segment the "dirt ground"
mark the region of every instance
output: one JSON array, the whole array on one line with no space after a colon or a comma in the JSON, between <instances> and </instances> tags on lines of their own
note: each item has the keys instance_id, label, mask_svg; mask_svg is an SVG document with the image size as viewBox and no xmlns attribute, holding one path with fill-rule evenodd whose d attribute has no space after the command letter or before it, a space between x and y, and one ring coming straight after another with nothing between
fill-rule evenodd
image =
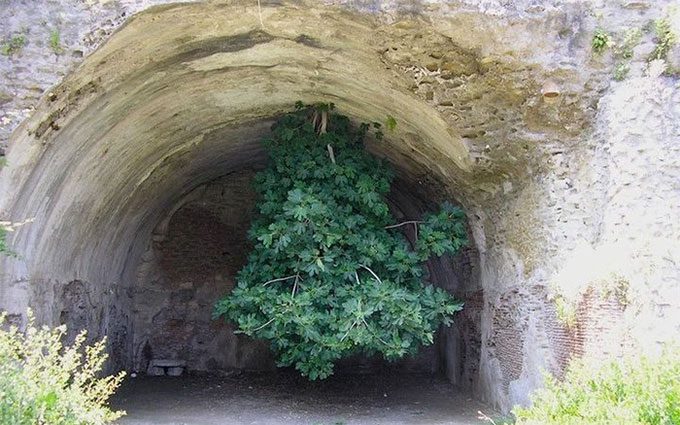
<instances>
[{"instance_id":1,"label":"dirt ground","mask_svg":"<svg viewBox=\"0 0 680 425\"><path fill-rule=\"evenodd\" d=\"M309 382L289 371L266 374L246 374L228 377L207 376L161 377L145 377L129 378L112 401L113 408L126 410L128 415L119 421L120 425L223 425L250 424L341 425L359 424L372 425L426 424L431 425L457 424L464 425L486 423L478 419L478 410L490 415L494 414L489 408L465 394L454 389L444 378L419 375L389 374L349 375L334 377L322 382Z\"/></svg>"}]
</instances>

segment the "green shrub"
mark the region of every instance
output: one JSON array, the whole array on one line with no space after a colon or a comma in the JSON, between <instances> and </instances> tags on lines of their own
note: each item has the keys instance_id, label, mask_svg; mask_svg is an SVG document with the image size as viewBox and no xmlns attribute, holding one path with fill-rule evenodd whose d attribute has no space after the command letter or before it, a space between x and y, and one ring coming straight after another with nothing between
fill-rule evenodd
<instances>
[{"instance_id":1,"label":"green shrub","mask_svg":"<svg viewBox=\"0 0 680 425\"><path fill-rule=\"evenodd\" d=\"M6 313L0 314L0 423L16 425L90 425L107 424L121 417L124 413L110 410L105 403L120 384L124 373L100 378L102 366L107 357L104 351L104 340L89 346L84 345L85 333L79 334L72 345L66 347L61 343L67 329L63 326L52 329L46 327L36 328L29 311L29 322L25 334L6 323Z\"/></svg>"},{"instance_id":2,"label":"green shrub","mask_svg":"<svg viewBox=\"0 0 680 425\"><path fill-rule=\"evenodd\" d=\"M672 48L678 41L678 36L673 32L669 18L665 18L663 19L659 19L654 22L654 28L656 45L654 50L649 60L660 59L665 59Z\"/></svg>"},{"instance_id":3,"label":"green shrub","mask_svg":"<svg viewBox=\"0 0 680 425\"><path fill-rule=\"evenodd\" d=\"M452 315L463 306L444 291L425 283L423 264L429 257L455 253L467 242L463 211L446 203L440 212L427 215L421 219L395 224L385 199L394 174L386 163L368 154L362 143L370 126L365 124L356 129L347 117L331 113L329 104L306 108L298 104L298 111L284 116L274 128L272 138L264 143L272 163L256 177L256 188L262 196L249 234L254 246L247 265L238 273L236 288L216 305L216 314L237 324L241 332L270 341L280 366L294 366L309 379L323 379L331 374L335 360L361 352L396 359L416 352L420 346L432 344L435 333L441 323L450 324ZM413 248L402 233L405 227L417 233ZM380 123L373 123L376 139L382 136ZM395 121L388 128L395 129Z\"/></svg>"},{"instance_id":4,"label":"green shrub","mask_svg":"<svg viewBox=\"0 0 680 425\"><path fill-rule=\"evenodd\" d=\"M598 54L604 52L609 46L611 42L611 37L607 32L602 29L597 29L594 33L593 37L591 41L591 46L593 51Z\"/></svg>"},{"instance_id":5,"label":"green shrub","mask_svg":"<svg viewBox=\"0 0 680 425\"><path fill-rule=\"evenodd\" d=\"M634 55L634 51L635 47L639 44L642 38L643 33L640 28L629 28L624 32L622 40L619 46L616 47L615 52L615 56L619 57L624 60L628 60L632 59Z\"/></svg>"},{"instance_id":6,"label":"green shrub","mask_svg":"<svg viewBox=\"0 0 680 425\"><path fill-rule=\"evenodd\" d=\"M516 408L513 413L517 416L517 425L615 425L680 425L680 349L668 349L659 357L653 359L645 356L610 362L596 369L582 360L574 361L561 382L551 377L546 377L546 387L533 395L531 408Z\"/></svg>"},{"instance_id":7,"label":"green shrub","mask_svg":"<svg viewBox=\"0 0 680 425\"><path fill-rule=\"evenodd\" d=\"M622 63L617 63L614 69L613 78L617 81L623 81L628 75L630 71L630 66L626 63L620 62Z\"/></svg>"}]
</instances>

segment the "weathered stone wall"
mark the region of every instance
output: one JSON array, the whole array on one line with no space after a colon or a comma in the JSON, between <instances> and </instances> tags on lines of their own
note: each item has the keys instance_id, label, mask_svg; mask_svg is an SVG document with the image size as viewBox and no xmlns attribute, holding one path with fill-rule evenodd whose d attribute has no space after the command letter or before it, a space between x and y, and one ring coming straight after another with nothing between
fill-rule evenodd
<instances>
[{"instance_id":1,"label":"weathered stone wall","mask_svg":"<svg viewBox=\"0 0 680 425\"><path fill-rule=\"evenodd\" d=\"M245 336L234 334L234 327L220 320L213 320L212 313L216 302L233 288L235 274L245 263L250 246L247 240L247 232L254 208L255 196L251 183L253 172L246 170L226 176L194 190L161 222L155 231L150 245L138 267L137 282L133 288L134 359L133 368L145 372L151 359L173 359L186 361L188 371L226 372L236 370L272 370L275 366L266 343L253 341Z\"/></svg>"},{"instance_id":2,"label":"weathered stone wall","mask_svg":"<svg viewBox=\"0 0 680 425\"><path fill-rule=\"evenodd\" d=\"M644 32L627 80L613 82L614 54L593 55L590 43L596 27L622 31L665 15L671 1L644 2L505 1L272 3L239 2L161 6L129 19L130 15L153 4L143 0L75 3L43 1L29 7L17 0L0 10L3 39L26 29L28 44L11 57L0 57L0 104L4 138L11 133L6 165L0 173L0 219L35 220L10 236L19 258L2 260L0 306L18 315L30 304L43 322L58 323L61 318L119 335L125 352L133 353L131 303L141 259L159 222L192 190L216 178L263 161L257 143L275 116L297 101L334 101L340 110L358 121L382 121L391 114L399 124L384 142L370 141L370 151L393 162L411 183L441 188L439 197L458 200L467 211L478 257L472 287L459 288L472 305L461 319L470 323L460 334L444 337L443 349L465 354L447 357L449 371L474 387L478 395L506 411L515 403L527 403L529 391L541 384L541 369L560 373L571 355L618 354L631 347L655 350L660 342L676 339L680 331L679 260L680 90L676 77L663 76L645 60L655 36ZM554 300L564 299L582 313L574 326L565 326ZM62 298L62 287L81 281L94 306L80 315L81 290ZM61 29L64 51L57 56L45 41L54 25ZM543 96L546 87L559 93L554 99ZM599 336L607 347L591 343ZM668 60L678 60L677 47Z\"/></svg>"}]
</instances>

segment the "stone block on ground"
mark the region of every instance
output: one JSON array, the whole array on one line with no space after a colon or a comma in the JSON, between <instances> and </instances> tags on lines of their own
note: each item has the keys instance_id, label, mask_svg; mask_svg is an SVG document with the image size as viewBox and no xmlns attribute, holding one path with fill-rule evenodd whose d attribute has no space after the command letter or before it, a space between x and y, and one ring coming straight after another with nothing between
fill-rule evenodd
<instances>
[{"instance_id":1,"label":"stone block on ground","mask_svg":"<svg viewBox=\"0 0 680 425\"><path fill-rule=\"evenodd\" d=\"M174 376L174 377L182 375L186 366L186 362L182 360L170 359L155 359L150 362L147 374L151 376Z\"/></svg>"},{"instance_id":2,"label":"stone block on ground","mask_svg":"<svg viewBox=\"0 0 680 425\"><path fill-rule=\"evenodd\" d=\"M168 367L166 373L169 376L177 377L182 375L184 370L184 367Z\"/></svg>"},{"instance_id":3,"label":"stone block on ground","mask_svg":"<svg viewBox=\"0 0 680 425\"><path fill-rule=\"evenodd\" d=\"M164 376L165 374L165 369L161 367L152 366L150 365L147 371L147 375L152 376Z\"/></svg>"}]
</instances>

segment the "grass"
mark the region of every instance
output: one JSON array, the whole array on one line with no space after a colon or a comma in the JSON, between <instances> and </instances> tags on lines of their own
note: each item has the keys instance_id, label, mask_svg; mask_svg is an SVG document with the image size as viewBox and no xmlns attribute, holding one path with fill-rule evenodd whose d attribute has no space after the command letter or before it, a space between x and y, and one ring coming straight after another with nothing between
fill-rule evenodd
<instances>
[{"instance_id":1,"label":"grass","mask_svg":"<svg viewBox=\"0 0 680 425\"><path fill-rule=\"evenodd\" d=\"M55 28L50 32L49 39L49 45L52 51L56 54L61 54L64 50L61 43L61 37L60 32L59 30Z\"/></svg>"},{"instance_id":2,"label":"grass","mask_svg":"<svg viewBox=\"0 0 680 425\"><path fill-rule=\"evenodd\" d=\"M7 56L11 56L19 52L25 46L27 42L27 37L23 34L16 34L8 40L3 42L0 46L0 54Z\"/></svg>"}]
</instances>

